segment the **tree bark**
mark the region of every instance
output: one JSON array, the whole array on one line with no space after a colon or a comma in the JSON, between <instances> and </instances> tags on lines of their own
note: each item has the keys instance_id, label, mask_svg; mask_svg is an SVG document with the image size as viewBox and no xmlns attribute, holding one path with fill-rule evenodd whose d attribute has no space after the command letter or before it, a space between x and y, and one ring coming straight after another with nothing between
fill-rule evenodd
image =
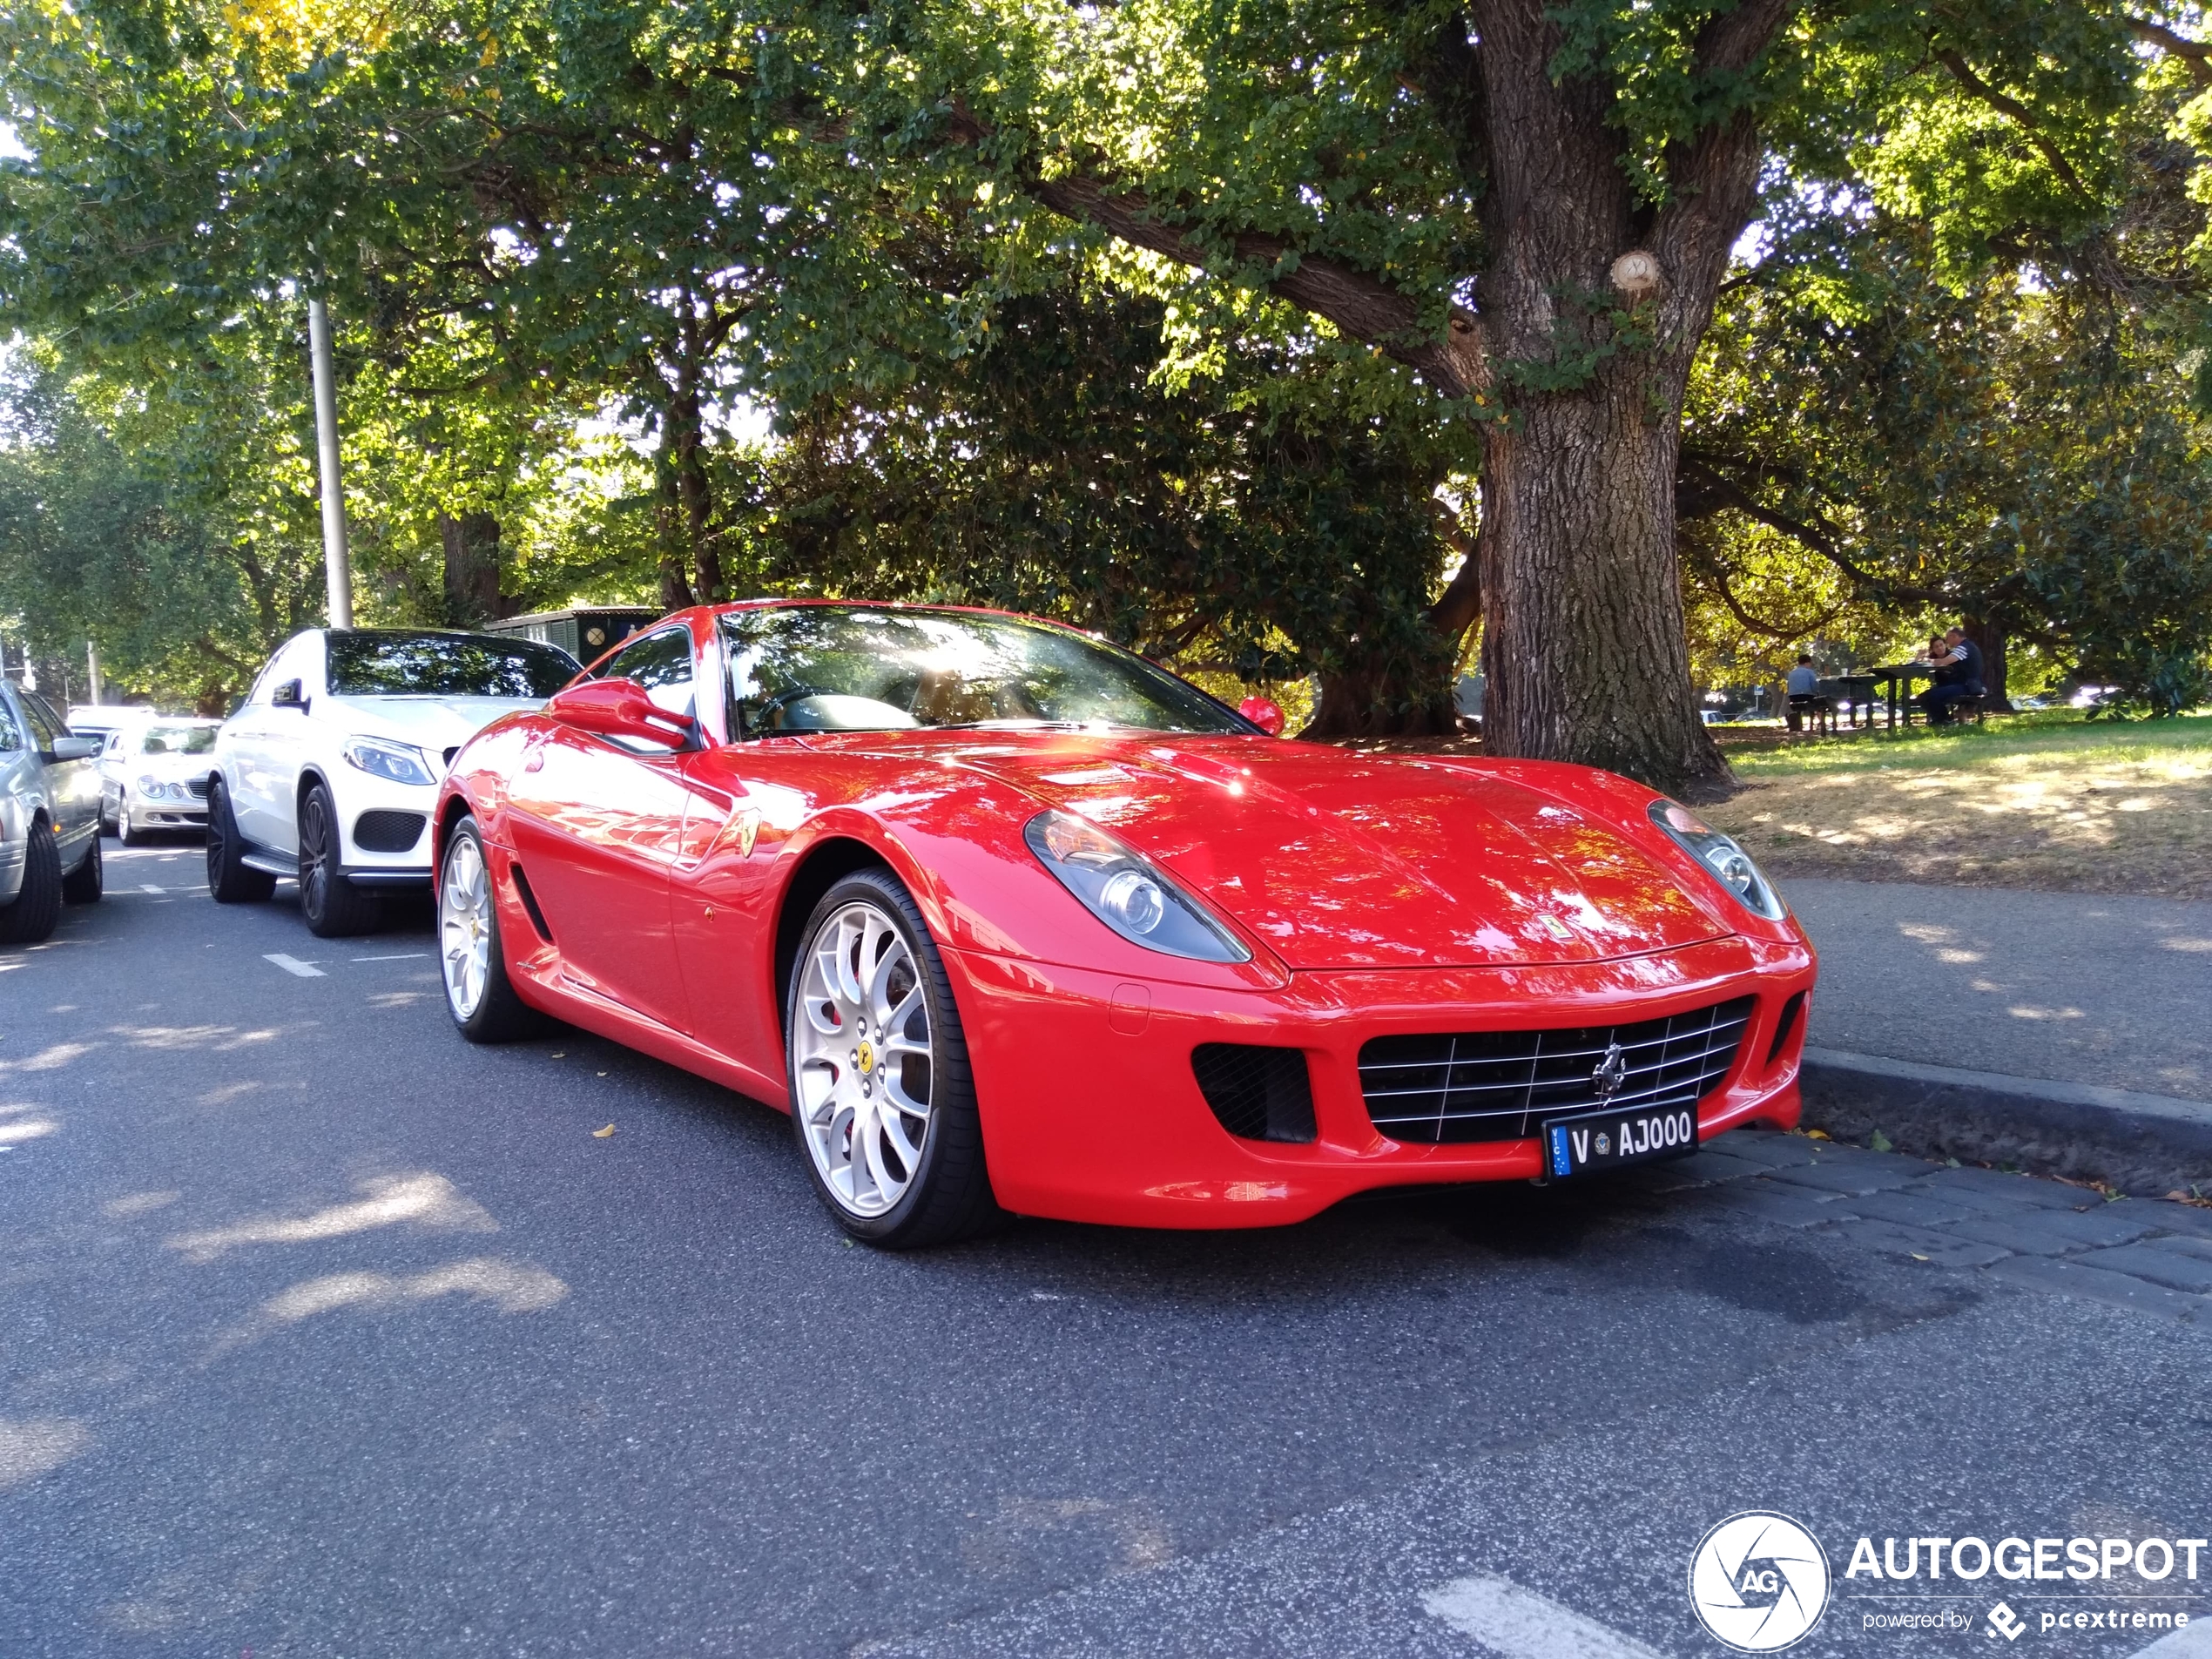
<instances>
[{"instance_id":1,"label":"tree bark","mask_svg":"<svg viewBox=\"0 0 2212 1659\"><path fill-rule=\"evenodd\" d=\"M503 616L501 591L501 527L496 516L485 510L456 515L440 512L437 523L443 550L443 587L447 623L458 627L475 627Z\"/></svg>"},{"instance_id":2,"label":"tree bark","mask_svg":"<svg viewBox=\"0 0 2212 1659\"><path fill-rule=\"evenodd\" d=\"M1969 616L1961 624L1967 638L1979 650L1983 660L1984 707L1987 711L2008 713L2015 712L2009 701L2007 687L2007 658L2008 631L2001 622Z\"/></svg>"}]
</instances>

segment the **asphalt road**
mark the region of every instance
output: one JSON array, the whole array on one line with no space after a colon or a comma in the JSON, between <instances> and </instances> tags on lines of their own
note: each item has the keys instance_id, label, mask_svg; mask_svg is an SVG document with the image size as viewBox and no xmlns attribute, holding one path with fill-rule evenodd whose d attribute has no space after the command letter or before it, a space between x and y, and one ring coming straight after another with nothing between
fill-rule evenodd
<instances>
[{"instance_id":1,"label":"asphalt road","mask_svg":"<svg viewBox=\"0 0 2212 1659\"><path fill-rule=\"evenodd\" d=\"M1814 1000L1810 1040L1820 1046L1934 1064L2212 1101L2212 901L1791 878L1784 889L1822 956L1822 984Z\"/></svg>"},{"instance_id":2,"label":"asphalt road","mask_svg":"<svg viewBox=\"0 0 2212 1659\"><path fill-rule=\"evenodd\" d=\"M1687 1564L1709 1527L1747 1507L1794 1515L1825 1544L1838 1599L1795 1654L1988 1648L1983 1617L2000 1595L2031 1622L2020 1649L2132 1655L2149 1643L2137 1629L2041 1632L2033 1619L2085 1591L2070 1581L1892 1586L1840 1577L1858 1535L2212 1537L2212 1212L1759 1135L1612 1184L1371 1199L1283 1232L1170 1236L1030 1223L960 1249L890 1257L849 1246L814 1204L780 1116L578 1034L497 1051L462 1044L441 1009L426 912L361 941L314 941L290 903L219 909L202 894L197 846L111 850L107 902L69 914L51 944L0 956L0 1655L1269 1655L1717 1656L1688 1604ZM2134 1608L2212 1614L2212 1551L2199 1579L2087 1586ZM1869 1631L1870 1612L1955 1608L1962 1633Z\"/></svg>"}]
</instances>

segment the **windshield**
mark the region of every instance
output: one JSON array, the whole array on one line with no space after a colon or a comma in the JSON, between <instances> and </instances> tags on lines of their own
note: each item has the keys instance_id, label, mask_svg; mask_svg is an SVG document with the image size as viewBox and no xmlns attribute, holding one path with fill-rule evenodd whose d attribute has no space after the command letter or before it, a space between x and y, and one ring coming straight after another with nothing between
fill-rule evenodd
<instances>
[{"instance_id":1,"label":"windshield","mask_svg":"<svg viewBox=\"0 0 2212 1659\"><path fill-rule=\"evenodd\" d=\"M746 738L789 732L1078 725L1189 732L1245 733L1257 729L1196 688L1131 654L1062 629L1010 619L948 611L817 605L732 612L721 618L730 660L732 729Z\"/></svg>"},{"instance_id":2,"label":"windshield","mask_svg":"<svg viewBox=\"0 0 2212 1659\"><path fill-rule=\"evenodd\" d=\"M550 644L462 634L360 631L331 633L327 637L327 685L332 695L475 696L521 699L547 698L579 671L579 666L567 653Z\"/></svg>"},{"instance_id":3,"label":"windshield","mask_svg":"<svg viewBox=\"0 0 2212 1659\"><path fill-rule=\"evenodd\" d=\"M141 738L141 753L150 756L165 753L194 755L212 753L217 729L212 726L157 725L147 726Z\"/></svg>"}]
</instances>

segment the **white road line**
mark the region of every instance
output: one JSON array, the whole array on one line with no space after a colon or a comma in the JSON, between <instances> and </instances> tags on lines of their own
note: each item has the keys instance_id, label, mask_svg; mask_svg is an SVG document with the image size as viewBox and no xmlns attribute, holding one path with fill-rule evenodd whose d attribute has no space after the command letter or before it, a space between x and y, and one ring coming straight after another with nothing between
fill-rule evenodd
<instances>
[{"instance_id":1,"label":"white road line","mask_svg":"<svg viewBox=\"0 0 2212 1659\"><path fill-rule=\"evenodd\" d=\"M1661 1659L1656 1649L1503 1577L1473 1576L1453 1581L1425 1594L1422 1601L1427 1612L1506 1659Z\"/></svg>"},{"instance_id":2,"label":"white road line","mask_svg":"<svg viewBox=\"0 0 2212 1659\"><path fill-rule=\"evenodd\" d=\"M327 976L320 968L282 953L265 954L264 959L291 974L300 977L320 977Z\"/></svg>"},{"instance_id":3,"label":"white road line","mask_svg":"<svg viewBox=\"0 0 2212 1659\"><path fill-rule=\"evenodd\" d=\"M374 962L427 958L431 954L425 951L361 956L349 959L354 962Z\"/></svg>"},{"instance_id":4,"label":"white road line","mask_svg":"<svg viewBox=\"0 0 2212 1659\"><path fill-rule=\"evenodd\" d=\"M2212 1659L2212 1618L2192 1621L2188 1626L2175 1630L2140 1650L2131 1659Z\"/></svg>"},{"instance_id":5,"label":"white road line","mask_svg":"<svg viewBox=\"0 0 2212 1659\"><path fill-rule=\"evenodd\" d=\"M163 894L167 891L163 886L148 883L140 884L140 892L154 894Z\"/></svg>"}]
</instances>

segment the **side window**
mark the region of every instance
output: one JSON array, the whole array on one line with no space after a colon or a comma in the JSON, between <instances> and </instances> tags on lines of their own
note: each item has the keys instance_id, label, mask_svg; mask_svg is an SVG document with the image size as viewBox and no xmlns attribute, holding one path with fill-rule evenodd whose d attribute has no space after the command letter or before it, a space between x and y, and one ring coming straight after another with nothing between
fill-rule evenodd
<instances>
[{"instance_id":1,"label":"side window","mask_svg":"<svg viewBox=\"0 0 2212 1659\"><path fill-rule=\"evenodd\" d=\"M10 701L3 696L0 696L0 753L21 750L24 745L23 730L15 715Z\"/></svg>"},{"instance_id":2,"label":"side window","mask_svg":"<svg viewBox=\"0 0 2212 1659\"><path fill-rule=\"evenodd\" d=\"M681 625L656 632L624 648L609 662L598 678L627 678L645 687L652 702L663 709L688 717L695 716L694 678L689 628Z\"/></svg>"},{"instance_id":3,"label":"side window","mask_svg":"<svg viewBox=\"0 0 2212 1659\"><path fill-rule=\"evenodd\" d=\"M51 709L34 693L23 691L18 697L30 725L33 746L43 752L51 752L56 739L65 728L63 723L52 715Z\"/></svg>"}]
</instances>

